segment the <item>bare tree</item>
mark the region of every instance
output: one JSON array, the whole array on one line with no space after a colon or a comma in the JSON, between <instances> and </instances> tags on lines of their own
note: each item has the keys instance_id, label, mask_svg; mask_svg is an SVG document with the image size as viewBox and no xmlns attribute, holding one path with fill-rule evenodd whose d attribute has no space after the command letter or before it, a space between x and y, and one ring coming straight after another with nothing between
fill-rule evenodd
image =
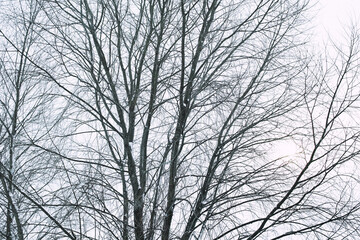
<instances>
[{"instance_id":1,"label":"bare tree","mask_svg":"<svg viewBox=\"0 0 360 240\"><path fill-rule=\"evenodd\" d=\"M24 54L19 47L16 51L54 91L45 95L57 100L59 112L55 110L50 122L41 123L57 130L47 131L42 140L32 141L28 146L59 160L53 166L57 176L45 187L47 194L38 194L39 201L30 201L29 205L40 209L40 216L31 220L33 225L38 227L47 221L38 236L45 237L65 235L72 239L276 239L299 235L305 238L324 238L339 239L357 237L358 197L351 192L358 188L355 172L350 171L356 164L358 149L356 144L359 134L356 124L352 124L351 115L356 112L359 91L356 81L357 74L358 38L354 30L348 52L338 50L338 57L330 66L314 60L306 53L303 35L307 1L260 0L256 1L172 1L168 0L132 1L103 0L95 1L80 0L38 1L39 13L32 23L36 28L36 45L44 51L40 62L32 52ZM302 154L288 158L277 158L268 153L274 144L290 137L301 143ZM15 181L8 177L6 181L10 184Z\"/></svg>"},{"instance_id":2,"label":"bare tree","mask_svg":"<svg viewBox=\"0 0 360 240\"><path fill-rule=\"evenodd\" d=\"M33 145L48 141L59 142L55 139L49 139L49 135L53 130L57 131L56 127L57 119L61 114L54 108L50 111L53 106L54 98L51 93L50 85L41 76L37 68L30 58L42 59L42 54L38 52L40 47L37 40L39 33L34 25L40 10L35 1L21 1L17 2L2 2L0 38L0 80L1 84L0 97L0 170L1 191L0 204L1 213L0 224L0 239L25 239L40 238L39 232L47 232L45 219L50 218L52 227L54 222L57 222L57 227L61 227L60 223L45 209L41 205L46 199L47 186L51 183L57 172L54 164L59 158L50 155L48 151L41 150Z\"/></svg>"},{"instance_id":3,"label":"bare tree","mask_svg":"<svg viewBox=\"0 0 360 240\"><path fill-rule=\"evenodd\" d=\"M2 203L2 212L7 213L3 215L7 219L1 222L1 235L7 239L13 239L14 235L18 239L24 239L24 232L23 228L24 220L20 214L21 199L16 192L13 184L18 183L22 176L22 169L26 163L21 162L22 155L26 154L28 148L22 146L24 130L33 119L32 117L36 114L36 106L30 107L30 109L24 109L27 99L32 98L35 92L29 78L32 73L28 66L26 56L29 52L31 44L33 43L32 34L32 23L19 26L19 32L16 32L22 37L13 41L19 49L15 49L9 44L2 45L1 60L1 86L2 84L1 96L1 181ZM34 104L34 101L28 105ZM12 226L15 221L15 227Z\"/></svg>"}]
</instances>

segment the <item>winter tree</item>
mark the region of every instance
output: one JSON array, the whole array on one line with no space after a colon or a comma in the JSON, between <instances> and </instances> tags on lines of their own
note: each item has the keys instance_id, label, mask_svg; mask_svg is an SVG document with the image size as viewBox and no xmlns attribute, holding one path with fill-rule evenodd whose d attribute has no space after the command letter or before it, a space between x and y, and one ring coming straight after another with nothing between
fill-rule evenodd
<instances>
[{"instance_id":1,"label":"winter tree","mask_svg":"<svg viewBox=\"0 0 360 240\"><path fill-rule=\"evenodd\" d=\"M356 116L359 105L360 88L358 81L359 36L355 30L351 31L347 47L336 45L336 56L322 57L312 50L308 40L308 0L274 0L196 1L146 0L132 1L110 0L22 0L13 5L13 26L1 26L2 57L1 80L5 87L1 94L1 151L2 211L16 220L1 219L1 234L9 239L247 239L356 239L359 235L358 157L359 149L357 144L359 132ZM279 141L286 142L290 139L296 143L300 152L287 157L273 151ZM16 157L32 167L18 167L19 180L14 178L11 153L15 145ZM13 204L11 197L15 195L24 202ZM40 174L29 182L30 170ZM18 94L21 104L16 104Z\"/></svg>"}]
</instances>

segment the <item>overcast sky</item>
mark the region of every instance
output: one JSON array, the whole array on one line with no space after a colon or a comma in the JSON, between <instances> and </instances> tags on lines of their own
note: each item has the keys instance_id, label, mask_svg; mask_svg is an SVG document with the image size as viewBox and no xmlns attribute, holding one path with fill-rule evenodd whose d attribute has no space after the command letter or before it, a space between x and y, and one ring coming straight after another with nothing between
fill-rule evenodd
<instances>
[{"instance_id":1,"label":"overcast sky","mask_svg":"<svg viewBox=\"0 0 360 240\"><path fill-rule=\"evenodd\" d=\"M347 43L346 38L344 35L346 28L349 28L352 23L357 24L360 30L360 0L318 0L317 5L315 0L309 0L315 5L312 12L315 16L312 22L314 29L314 35L316 39L312 39L316 43L322 45L322 43L327 43L329 36L338 44L338 40L343 42L346 47ZM297 153L301 153L301 149L295 143L290 140L279 142L272 148L271 153L274 157L293 156ZM319 52L323 52L321 48Z\"/></svg>"},{"instance_id":2,"label":"overcast sky","mask_svg":"<svg viewBox=\"0 0 360 240\"><path fill-rule=\"evenodd\" d=\"M332 38L336 38L340 37L344 32L344 26L348 26L352 23L358 23L360 29L360 0L320 0L317 6L318 12L317 16L314 21L316 31L318 31L318 35L320 39L327 40L328 33Z\"/></svg>"}]
</instances>

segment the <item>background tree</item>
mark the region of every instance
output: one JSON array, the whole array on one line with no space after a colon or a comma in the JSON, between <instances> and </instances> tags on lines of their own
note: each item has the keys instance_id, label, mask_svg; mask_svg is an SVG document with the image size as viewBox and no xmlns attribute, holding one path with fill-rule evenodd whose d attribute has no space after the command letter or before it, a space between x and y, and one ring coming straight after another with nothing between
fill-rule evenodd
<instances>
[{"instance_id":1,"label":"background tree","mask_svg":"<svg viewBox=\"0 0 360 240\"><path fill-rule=\"evenodd\" d=\"M43 96L55 98L58 106L49 119L53 131L47 131L42 141L31 141L31 147L58 160L52 165L57 174L45 188L46 194L39 194L39 201L27 203L43 212L31 222L39 228L46 221L39 236L56 238L64 234L73 239L275 239L298 235L308 238L327 238L341 239L359 236L357 230L358 198L352 193L358 186L354 174L347 166L355 168L358 151L356 143L359 132L347 114L355 114L359 89L356 82L357 70L358 38L354 30L348 51L339 51L338 59L317 62L306 51L303 35L307 1L260 0L256 1L127 1L107 0L91 1L83 0L39 1L35 2L41 8L34 23L37 47L42 49L42 61L37 59L35 54L16 53L28 61L42 79L52 86L52 92ZM302 154L288 158L277 158L270 154L273 143L291 137L301 144Z\"/></svg>"},{"instance_id":2,"label":"background tree","mask_svg":"<svg viewBox=\"0 0 360 240\"><path fill-rule=\"evenodd\" d=\"M32 57L38 60L42 59L42 54L37 51L42 47L38 45L37 36L40 32L34 32L37 30L34 24L39 14L39 8L35 1L21 1L17 2L1 2L0 57L0 80L1 84L0 95L0 193L0 208L2 213L0 219L0 239L30 239L34 238L41 239L41 236L47 232L45 215L50 215L40 204L46 202L47 191L46 187L51 184L52 178L57 174L53 164L59 160L47 152L34 148L33 144L43 142L59 142L55 139L48 139L49 135L53 130L58 131L55 125L61 115L51 116L57 112L54 107L50 113L54 99L51 93L50 85L42 79L41 75L31 61Z\"/></svg>"}]
</instances>

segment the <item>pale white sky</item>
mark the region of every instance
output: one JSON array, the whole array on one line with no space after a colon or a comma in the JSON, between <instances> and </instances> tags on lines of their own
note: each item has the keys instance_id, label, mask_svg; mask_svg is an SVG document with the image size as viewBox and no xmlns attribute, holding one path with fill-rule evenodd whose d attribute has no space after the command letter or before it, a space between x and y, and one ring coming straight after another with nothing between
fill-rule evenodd
<instances>
[{"instance_id":1,"label":"pale white sky","mask_svg":"<svg viewBox=\"0 0 360 240\"><path fill-rule=\"evenodd\" d=\"M344 28L348 27L352 24L358 24L360 29L360 0L319 0L317 7L318 11L317 17L314 19L315 29L317 31L316 35L318 35L320 40L326 41L328 34L334 39L340 38L344 33Z\"/></svg>"},{"instance_id":2,"label":"pale white sky","mask_svg":"<svg viewBox=\"0 0 360 240\"><path fill-rule=\"evenodd\" d=\"M358 25L358 29L360 29L360 0L318 0L318 4L316 0L311 0L311 4L315 4L314 11L315 16L312 22L315 40L313 39L314 43L320 45L328 43L329 37L340 46L342 41L346 46L348 38L344 35L347 29L349 31L351 24ZM301 152L301 148L294 142L290 140L278 142L272 149L271 152L275 158L287 156L293 157Z\"/></svg>"}]
</instances>

